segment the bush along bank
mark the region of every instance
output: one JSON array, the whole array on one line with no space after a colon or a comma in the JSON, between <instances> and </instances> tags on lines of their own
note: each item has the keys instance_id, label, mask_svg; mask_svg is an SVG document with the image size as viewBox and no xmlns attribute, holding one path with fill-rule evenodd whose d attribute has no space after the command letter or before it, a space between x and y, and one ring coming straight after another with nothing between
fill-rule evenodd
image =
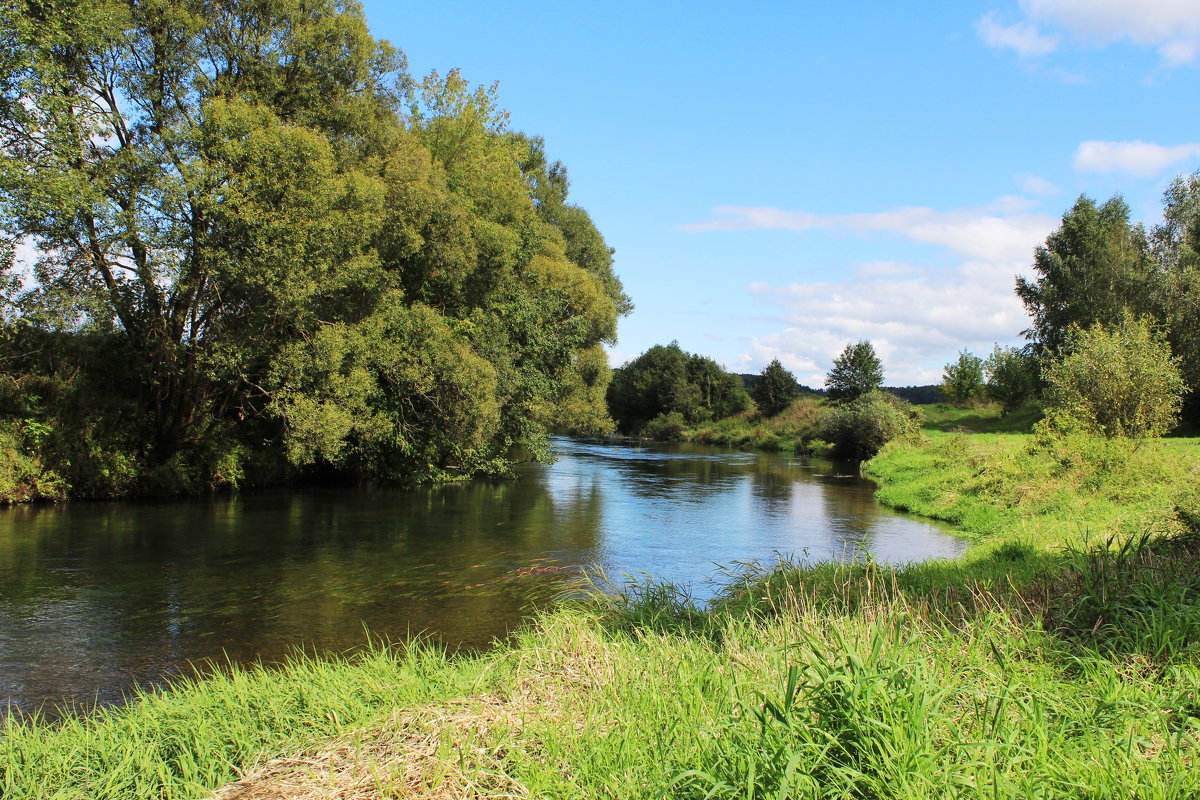
<instances>
[{"instance_id":1,"label":"bush along bank","mask_svg":"<svg viewBox=\"0 0 1200 800\"><path fill-rule=\"evenodd\" d=\"M217 787L220 797L375 797L768 798L1186 798L1200 789L1200 517L1192 496L1200 450L1195 442L1149 443L1121 454L1091 439L1038 443L1031 437L931 437L922 444L893 445L867 467L892 497L960 521L977 542L962 559L894 567L874 563L748 566L735 569L712 607L701 609L678 587L648 582L567 600L490 653L450 659L431 648L379 649L339 662L300 659L282 670L235 670L78 721L51 726L9 719L0 742L0 786L6 798L198 797Z\"/></svg>"},{"instance_id":2,"label":"bush along bank","mask_svg":"<svg viewBox=\"0 0 1200 800\"><path fill-rule=\"evenodd\" d=\"M920 409L887 392L874 390L852 401L827 403L814 396L801 397L773 417L750 410L720 420L690 423L683 415L674 412L660 415L646 423L640 430L641 436L656 441L683 441L747 449L813 455L824 455L857 460L871 457L886 443L893 440L915 437L924 419Z\"/></svg>"}]
</instances>

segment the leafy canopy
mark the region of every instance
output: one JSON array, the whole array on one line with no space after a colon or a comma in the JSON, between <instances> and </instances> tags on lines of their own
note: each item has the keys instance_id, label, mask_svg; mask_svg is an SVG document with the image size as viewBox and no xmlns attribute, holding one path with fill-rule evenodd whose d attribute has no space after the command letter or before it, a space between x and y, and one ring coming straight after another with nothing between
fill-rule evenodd
<instances>
[{"instance_id":1,"label":"leafy canopy","mask_svg":"<svg viewBox=\"0 0 1200 800\"><path fill-rule=\"evenodd\" d=\"M781 365L779 359L774 359L764 369L752 389L752 396L760 412L769 417L777 415L788 408L792 402L800 396L801 389L793 374Z\"/></svg>"},{"instance_id":2,"label":"leafy canopy","mask_svg":"<svg viewBox=\"0 0 1200 800\"><path fill-rule=\"evenodd\" d=\"M1066 341L1067 352L1047 366L1045 373L1047 385L1047 419L1053 427L1069 431L1076 430L1108 437L1140 438L1162 436L1176 423L1185 386L1179 371L1179 359L1171 355L1168 344L1153 328L1149 319L1126 313L1115 327L1097 323L1085 329L1073 328Z\"/></svg>"},{"instance_id":3,"label":"leafy canopy","mask_svg":"<svg viewBox=\"0 0 1200 800\"><path fill-rule=\"evenodd\" d=\"M684 351L676 342L666 346L654 346L629 363L615 370L608 392L609 409L620 430L635 434L657 417L676 414L689 423L730 416L745 410L750 402L739 376L728 373L711 359Z\"/></svg>"},{"instance_id":4,"label":"leafy canopy","mask_svg":"<svg viewBox=\"0 0 1200 800\"><path fill-rule=\"evenodd\" d=\"M332 0L82 0L72 3L0 3L0 229L39 247L34 286L4 290L4 340L28 344L0 353L0 368L21 385L53 384L38 412L53 430L42 448L52 462L70 466L73 482L111 493L153 476L188 486L234 482L250 468L266 476L324 467L408 480L501 470L514 444L543 452L550 427L599 432L611 427L603 402L609 376L601 347L631 305L612 269L612 253L584 210L567 203L566 168L546 160L542 140L510 131L492 88L472 88L457 71L412 81L399 50L370 36L360 5ZM102 463L103 481L82 471Z\"/></svg>"},{"instance_id":5,"label":"leafy canopy","mask_svg":"<svg viewBox=\"0 0 1200 800\"><path fill-rule=\"evenodd\" d=\"M984 393L984 361L965 349L959 353L958 359L945 366L941 389L945 396L953 403L965 405L981 399Z\"/></svg>"},{"instance_id":6,"label":"leafy canopy","mask_svg":"<svg viewBox=\"0 0 1200 800\"><path fill-rule=\"evenodd\" d=\"M872 390L877 389L883 384L883 366L870 341L862 340L853 344L848 344L835 361L826 379L826 386L829 398L837 401L852 401Z\"/></svg>"},{"instance_id":7,"label":"leafy canopy","mask_svg":"<svg viewBox=\"0 0 1200 800\"><path fill-rule=\"evenodd\" d=\"M1022 407L1034 397L1038 389L1039 373L1037 360L1028 352L1012 347L1003 348L996 344L992 353L983 365L987 378L986 391L989 397L1000 403L1005 415Z\"/></svg>"},{"instance_id":8,"label":"leafy canopy","mask_svg":"<svg viewBox=\"0 0 1200 800\"><path fill-rule=\"evenodd\" d=\"M1018 277L1016 291L1033 322L1032 328L1025 334L1042 350L1055 354L1064 346L1071 326L1085 327L1098 322L1108 325L1118 324L1127 308L1142 314L1150 311L1153 267L1146 234L1141 226L1129 223L1129 206L1118 196L1100 204L1083 195L1063 216L1061 226L1048 237L1044 245L1036 248L1033 269L1037 276L1036 281Z\"/></svg>"}]
</instances>

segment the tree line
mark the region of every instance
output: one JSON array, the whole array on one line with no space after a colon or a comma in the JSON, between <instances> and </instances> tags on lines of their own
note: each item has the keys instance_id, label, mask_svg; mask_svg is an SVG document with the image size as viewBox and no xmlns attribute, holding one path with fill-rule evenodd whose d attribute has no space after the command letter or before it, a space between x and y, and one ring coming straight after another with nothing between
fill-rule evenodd
<instances>
[{"instance_id":1,"label":"tree line","mask_svg":"<svg viewBox=\"0 0 1200 800\"><path fill-rule=\"evenodd\" d=\"M883 364L869 340L847 345L826 376L824 391L819 394L803 385L775 358L752 380L727 372L710 358L684 351L677 343L653 347L615 371L608 389L608 404L619 431L658 440L676 440L704 424L732 418L749 425L784 416L807 397L809 406L796 416L793 433L813 445L820 440L832 446L834 453L851 458L867 458L892 438L916 432L921 417L908 401L881 389L884 375Z\"/></svg>"},{"instance_id":2,"label":"tree line","mask_svg":"<svg viewBox=\"0 0 1200 800\"><path fill-rule=\"evenodd\" d=\"M548 158L542 139L513 131L492 87L471 87L457 71L416 80L407 73L403 52L371 36L360 6L331 0L145 0L79 0L70 4L0 3L0 268L0 451L7 453L0 493L104 496L272 481L323 472L411 481L505 471L515 448L542 454L551 428L602 433L610 424L604 398L610 374L602 347L631 306L613 269L612 252L584 209L569 203L567 170ZM14 261L18 245L37 247L31 274Z\"/></svg>"},{"instance_id":3,"label":"tree line","mask_svg":"<svg viewBox=\"0 0 1200 800\"><path fill-rule=\"evenodd\" d=\"M962 406L990 399L1007 415L1035 401L1046 412L1042 430L1128 438L1162 436L1181 420L1200 424L1200 172L1175 179L1164 194L1164 222L1149 229L1130 221L1128 205L1118 196L1100 204L1083 195L1064 215L1061 224L1034 253L1033 278L1017 278L1015 289L1032 321L1024 348L996 346L986 358L965 349L945 367L940 396ZM884 370L871 342L848 343L826 377L827 407L815 416L810 435L834 444L843 454L867 457L890 439L916 429L916 416L908 403L889 392L880 392ZM678 363L715 363L672 347L653 349L620 370L609 389L609 404L622 431L671 437L689 424L747 411L750 398L732 393L725 406L690 402L686 369L663 370L661 360L669 349ZM774 360L754 383L758 416L777 416L801 393L793 376ZM667 374L651 403L645 389ZM907 395L935 402L922 386Z\"/></svg>"}]
</instances>

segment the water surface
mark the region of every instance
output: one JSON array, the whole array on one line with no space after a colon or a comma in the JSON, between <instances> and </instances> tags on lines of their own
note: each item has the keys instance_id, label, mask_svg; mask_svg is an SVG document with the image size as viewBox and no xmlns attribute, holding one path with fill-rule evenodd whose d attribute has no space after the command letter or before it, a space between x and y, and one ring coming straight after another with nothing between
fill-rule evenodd
<instances>
[{"instance_id":1,"label":"water surface","mask_svg":"<svg viewBox=\"0 0 1200 800\"><path fill-rule=\"evenodd\" d=\"M895 562L957 555L966 545L934 525L883 510L853 464L687 446L630 446L557 439L555 465L521 465L521 479L408 489L386 488L286 490L162 504L79 503L0 510L0 707L119 702L133 684L154 682L207 660L276 661L299 646L318 651L342 651L364 644L370 634L393 638L424 631L452 647L483 647L512 628L567 577L590 565L614 576L643 572L690 586L699 597L710 596L717 563L772 559L778 552L815 560L850 558L869 550L876 559Z\"/></svg>"}]
</instances>

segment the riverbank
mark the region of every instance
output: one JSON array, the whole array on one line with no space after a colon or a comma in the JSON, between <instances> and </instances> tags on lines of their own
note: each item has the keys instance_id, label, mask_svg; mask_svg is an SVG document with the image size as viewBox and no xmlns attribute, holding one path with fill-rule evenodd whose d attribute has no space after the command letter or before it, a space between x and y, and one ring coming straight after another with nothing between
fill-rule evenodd
<instances>
[{"instance_id":1,"label":"riverbank","mask_svg":"<svg viewBox=\"0 0 1200 800\"><path fill-rule=\"evenodd\" d=\"M830 408L820 396L805 396L793 402L789 408L773 417L765 417L755 411L748 411L719 420L690 424L677 414L656 421L647 427L644 437L657 441L683 441L761 451L793 453L797 455L829 455L834 447L822 438L822 413ZM1032 403L1005 415L998 403L979 403L967 407L944 403L911 406L917 413L924 432L1007 433L1031 433L1035 424L1043 417L1040 405Z\"/></svg>"},{"instance_id":2,"label":"riverbank","mask_svg":"<svg viewBox=\"0 0 1200 800\"><path fill-rule=\"evenodd\" d=\"M339 663L299 659L283 670L239 670L58 727L10 721L0 746L0 785L5 797L198 797L220 786L220 798L383 797L1187 797L1200 791L1195 759L1200 753L1200 521L1192 498L1200 479L1200 443L1184 440L1135 447L1083 440L1038 442L1031 437L942 435L890 447L868 466L886 502L953 521L977 542L963 559L893 568L871 563L741 570L707 613L668 585L642 584L618 596L579 598L539 618L510 643L487 654L451 659L431 648L381 649Z\"/></svg>"}]
</instances>

